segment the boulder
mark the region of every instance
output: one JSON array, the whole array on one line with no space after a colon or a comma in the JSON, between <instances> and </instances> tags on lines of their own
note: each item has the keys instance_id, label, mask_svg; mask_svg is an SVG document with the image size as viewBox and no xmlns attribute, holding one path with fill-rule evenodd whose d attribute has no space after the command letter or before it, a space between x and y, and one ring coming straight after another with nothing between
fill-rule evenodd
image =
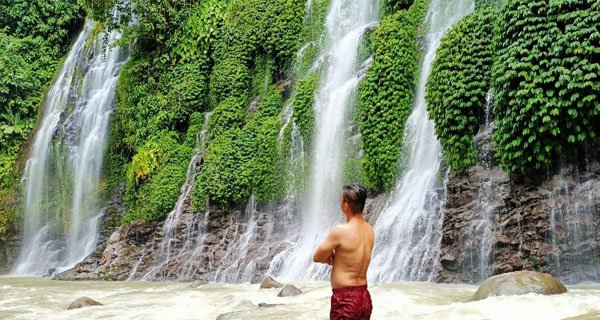
<instances>
[{"instance_id":1,"label":"boulder","mask_svg":"<svg viewBox=\"0 0 600 320\"><path fill-rule=\"evenodd\" d=\"M302 291L293 285L289 284L288 284L278 293L278 297L285 297L296 296L302 293Z\"/></svg>"},{"instance_id":2,"label":"boulder","mask_svg":"<svg viewBox=\"0 0 600 320\"><path fill-rule=\"evenodd\" d=\"M88 297L81 297L77 299L72 303L71 303L67 310L77 309L92 306L102 306L103 304Z\"/></svg>"},{"instance_id":3,"label":"boulder","mask_svg":"<svg viewBox=\"0 0 600 320\"><path fill-rule=\"evenodd\" d=\"M260 285L260 289L281 288L285 286L270 276L266 276L263 280Z\"/></svg>"},{"instance_id":4,"label":"boulder","mask_svg":"<svg viewBox=\"0 0 600 320\"><path fill-rule=\"evenodd\" d=\"M565 293L567 290L561 282L549 274L530 271L516 271L491 277L484 281L476 292L473 297L473 301L484 299L493 296L519 295L533 293L547 295L551 295Z\"/></svg>"}]
</instances>

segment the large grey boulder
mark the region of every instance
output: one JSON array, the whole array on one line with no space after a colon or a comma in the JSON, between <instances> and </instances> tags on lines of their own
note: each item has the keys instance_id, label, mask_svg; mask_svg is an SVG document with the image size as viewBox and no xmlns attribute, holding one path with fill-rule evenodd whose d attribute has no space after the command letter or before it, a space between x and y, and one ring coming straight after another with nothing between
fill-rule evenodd
<instances>
[{"instance_id":1,"label":"large grey boulder","mask_svg":"<svg viewBox=\"0 0 600 320\"><path fill-rule=\"evenodd\" d=\"M484 299L493 296L519 295L533 293L547 295L561 294L567 292L566 287L558 280L549 274L530 271L518 271L497 275L489 278L481 284L479 288L473 296L474 301Z\"/></svg>"},{"instance_id":2,"label":"large grey boulder","mask_svg":"<svg viewBox=\"0 0 600 320\"><path fill-rule=\"evenodd\" d=\"M68 310L77 309L92 306L102 306L103 304L88 297L81 297L77 299L68 307L67 311Z\"/></svg>"},{"instance_id":3,"label":"large grey boulder","mask_svg":"<svg viewBox=\"0 0 600 320\"><path fill-rule=\"evenodd\" d=\"M285 286L270 276L266 276L261 283L260 288L261 289L281 288Z\"/></svg>"},{"instance_id":4,"label":"large grey boulder","mask_svg":"<svg viewBox=\"0 0 600 320\"><path fill-rule=\"evenodd\" d=\"M293 285L289 284L288 284L278 293L278 297L283 297L296 296L302 293L302 291Z\"/></svg>"}]
</instances>

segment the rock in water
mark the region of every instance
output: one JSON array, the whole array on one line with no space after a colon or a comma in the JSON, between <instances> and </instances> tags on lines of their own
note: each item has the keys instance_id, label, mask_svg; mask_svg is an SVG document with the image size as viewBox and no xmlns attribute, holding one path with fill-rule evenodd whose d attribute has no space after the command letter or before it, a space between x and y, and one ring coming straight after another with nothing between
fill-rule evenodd
<instances>
[{"instance_id":1,"label":"rock in water","mask_svg":"<svg viewBox=\"0 0 600 320\"><path fill-rule=\"evenodd\" d=\"M520 295L530 293L549 295L565 293L567 289L561 282L549 274L530 271L517 271L494 276L489 278L481 284L479 288L472 298L475 301L483 299L493 296Z\"/></svg>"},{"instance_id":2,"label":"rock in water","mask_svg":"<svg viewBox=\"0 0 600 320\"><path fill-rule=\"evenodd\" d=\"M81 297L77 299L68 307L67 311L68 310L77 309L85 307L94 306L102 306L103 304L92 299L88 297Z\"/></svg>"},{"instance_id":3,"label":"rock in water","mask_svg":"<svg viewBox=\"0 0 600 320\"><path fill-rule=\"evenodd\" d=\"M296 296L302 293L302 291L296 287L290 284L288 284L278 293L278 297L283 297Z\"/></svg>"},{"instance_id":4,"label":"rock in water","mask_svg":"<svg viewBox=\"0 0 600 320\"><path fill-rule=\"evenodd\" d=\"M281 288L285 286L270 276L266 276L263 280L260 286L260 289Z\"/></svg>"},{"instance_id":5,"label":"rock in water","mask_svg":"<svg viewBox=\"0 0 600 320\"><path fill-rule=\"evenodd\" d=\"M207 282L203 280L195 280L187 287L190 288L194 288L194 289L207 284Z\"/></svg>"},{"instance_id":6,"label":"rock in water","mask_svg":"<svg viewBox=\"0 0 600 320\"><path fill-rule=\"evenodd\" d=\"M279 304L263 303L262 302L258 304L258 307L261 308L269 308L281 306L285 305L283 304Z\"/></svg>"}]
</instances>

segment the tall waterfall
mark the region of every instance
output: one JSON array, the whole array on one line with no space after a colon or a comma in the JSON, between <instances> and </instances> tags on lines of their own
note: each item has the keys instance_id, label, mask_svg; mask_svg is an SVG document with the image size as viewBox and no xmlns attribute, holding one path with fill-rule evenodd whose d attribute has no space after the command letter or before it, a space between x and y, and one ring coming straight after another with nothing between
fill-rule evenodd
<instances>
[{"instance_id":1,"label":"tall waterfall","mask_svg":"<svg viewBox=\"0 0 600 320\"><path fill-rule=\"evenodd\" d=\"M111 48L110 44L121 36L116 31L106 34L93 35L94 24L88 20L68 55L58 77L49 92L43 106L43 113L24 172L23 181L25 193L24 214L24 238L20 257L12 273L23 275L39 275L47 273L49 269L70 267L82 259L95 248L98 237L98 225L101 208L98 191L104 155L108 138L108 122L114 107L114 93L120 69L128 54L120 48Z\"/></svg>"},{"instance_id":2,"label":"tall waterfall","mask_svg":"<svg viewBox=\"0 0 600 320\"><path fill-rule=\"evenodd\" d=\"M271 265L271 271L289 279L322 279L327 268L312 263L312 252L322 238L333 224L341 221L342 216L339 207L342 170L344 165L347 117L352 94L355 93L360 77L357 59L358 50L363 33L369 27L377 23L379 16L378 0L332 0L326 20L326 44L322 56L327 64L315 100L316 128L314 133L312 170L306 204L302 209L302 229L298 240L286 250L277 255Z\"/></svg>"},{"instance_id":3,"label":"tall waterfall","mask_svg":"<svg viewBox=\"0 0 600 320\"><path fill-rule=\"evenodd\" d=\"M445 32L463 17L474 9L474 0L431 0L427 21L429 26L427 38L427 50L423 61L420 78L417 90L415 107L406 124L403 149L408 155L407 168L392 195L388 205L378 218L374 227L376 241L369 277L377 282L386 282L402 280L413 280L430 281L434 278L441 237L441 228L443 220L439 209L442 201L437 190L440 186L439 178L441 154L440 145L434 133L433 123L428 119L425 102L425 88L438 47Z\"/></svg>"}]
</instances>

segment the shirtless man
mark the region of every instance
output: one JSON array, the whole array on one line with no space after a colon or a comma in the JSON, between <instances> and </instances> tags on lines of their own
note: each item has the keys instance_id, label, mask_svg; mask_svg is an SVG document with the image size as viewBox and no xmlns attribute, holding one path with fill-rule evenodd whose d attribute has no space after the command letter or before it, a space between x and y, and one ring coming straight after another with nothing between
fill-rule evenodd
<instances>
[{"instance_id":1,"label":"shirtless man","mask_svg":"<svg viewBox=\"0 0 600 320\"><path fill-rule=\"evenodd\" d=\"M364 220L362 215L368 193L362 186L355 184L344 185L342 196L341 208L348 223L333 228L317 249L313 258L314 262L325 263L333 266L331 277L331 283L333 290L331 301L330 319L370 319L372 308L371 298L367 288L367 280L366 276L371 258L371 254L374 243L374 234L371 225Z\"/></svg>"}]
</instances>

